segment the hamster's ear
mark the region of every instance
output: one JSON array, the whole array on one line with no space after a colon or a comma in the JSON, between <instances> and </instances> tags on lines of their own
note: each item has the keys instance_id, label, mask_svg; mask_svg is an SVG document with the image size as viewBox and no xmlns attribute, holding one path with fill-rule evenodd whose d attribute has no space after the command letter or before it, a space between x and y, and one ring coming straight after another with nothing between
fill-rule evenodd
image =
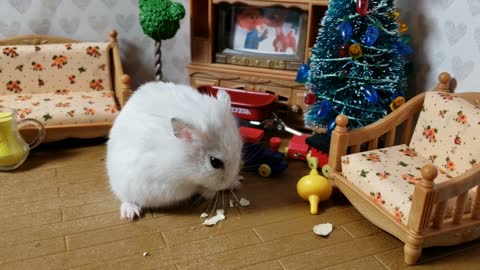
<instances>
[{"instance_id":1,"label":"hamster's ear","mask_svg":"<svg viewBox=\"0 0 480 270\"><path fill-rule=\"evenodd\" d=\"M192 127L188 124L182 120L178 118L172 118L171 121L174 134L177 138L179 138L183 139L188 142L192 142Z\"/></svg>"},{"instance_id":2,"label":"hamster's ear","mask_svg":"<svg viewBox=\"0 0 480 270\"><path fill-rule=\"evenodd\" d=\"M229 94L225 91L221 89L219 89L217 93L217 99L222 103L230 107L231 105L231 100Z\"/></svg>"}]
</instances>

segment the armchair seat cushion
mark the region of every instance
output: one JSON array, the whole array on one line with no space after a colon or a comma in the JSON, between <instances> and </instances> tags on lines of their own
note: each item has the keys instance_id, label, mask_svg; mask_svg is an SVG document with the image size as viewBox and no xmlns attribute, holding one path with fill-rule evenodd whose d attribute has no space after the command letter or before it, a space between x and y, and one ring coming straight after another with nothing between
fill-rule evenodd
<instances>
[{"instance_id":1,"label":"armchair seat cushion","mask_svg":"<svg viewBox=\"0 0 480 270\"><path fill-rule=\"evenodd\" d=\"M407 145L403 144L391 147L348 155L342 157L342 172L346 179L363 192L380 207L392 214L397 221L407 224L415 185L422 179L420 170L423 165L433 163L428 159L421 156ZM438 176L435 180L435 184L448 180L453 177L448 174L441 168L437 167L439 172ZM450 213L453 205L451 202L447 205L447 217ZM474 193L472 189L468 201L470 205ZM466 207L466 211L470 211L470 207Z\"/></svg>"},{"instance_id":2,"label":"armchair seat cushion","mask_svg":"<svg viewBox=\"0 0 480 270\"><path fill-rule=\"evenodd\" d=\"M118 108L115 102L112 91L72 91L64 90L53 93L24 94L22 95L0 95L0 107L6 107L15 108L19 119L28 118L33 118L39 120L47 127L70 125L99 124L112 123L115 118L118 114Z\"/></svg>"}]
</instances>

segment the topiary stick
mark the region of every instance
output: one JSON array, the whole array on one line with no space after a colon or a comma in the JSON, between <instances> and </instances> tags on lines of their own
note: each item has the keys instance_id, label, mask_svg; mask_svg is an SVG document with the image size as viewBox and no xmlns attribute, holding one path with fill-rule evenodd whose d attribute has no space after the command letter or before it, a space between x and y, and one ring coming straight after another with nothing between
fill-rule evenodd
<instances>
[{"instance_id":1,"label":"topiary stick","mask_svg":"<svg viewBox=\"0 0 480 270\"><path fill-rule=\"evenodd\" d=\"M139 0L140 14L140 23L144 33L152 38L156 41L155 48L155 80L161 80L162 76L161 49L161 41L168 39L173 38L180 27L180 20L184 18L185 14L185 10L182 4L173 2L169 0Z\"/></svg>"}]
</instances>

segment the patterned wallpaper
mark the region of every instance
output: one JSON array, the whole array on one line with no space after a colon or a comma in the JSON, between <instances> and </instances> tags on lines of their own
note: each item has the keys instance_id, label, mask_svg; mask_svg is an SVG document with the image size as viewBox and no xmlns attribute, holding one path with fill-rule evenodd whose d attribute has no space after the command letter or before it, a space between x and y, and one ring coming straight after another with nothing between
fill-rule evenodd
<instances>
[{"instance_id":1,"label":"patterned wallpaper","mask_svg":"<svg viewBox=\"0 0 480 270\"><path fill-rule=\"evenodd\" d=\"M402 14L402 18L409 24L410 28L409 32L413 34L413 44L416 52L414 60L415 64L415 78L410 85L411 90L415 89L417 93L429 90L436 85L439 72L444 71L450 72L456 81L456 92L480 91L480 0L396 0Z\"/></svg>"},{"instance_id":2,"label":"patterned wallpaper","mask_svg":"<svg viewBox=\"0 0 480 270\"><path fill-rule=\"evenodd\" d=\"M82 40L95 41L106 40L112 27L119 31L122 58L127 72L132 75L135 87L153 78L154 62L154 43L149 37L144 35L138 20L137 0L0 0L0 38L14 35L35 33L67 36ZM457 92L476 90L480 92L480 81L476 75L480 73L480 0L398 0L397 4L402 13L402 18L411 26L409 31L413 36L413 45L415 49L415 76L409 84L413 93L431 89L436 85L438 73L445 70L450 72L457 80ZM163 42L163 66L164 80L184 83L188 82L185 66L190 61L189 20L189 0L176 0L184 4L187 10L187 15L182 21L181 29L173 39Z\"/></svg>"},{"instance_id":3,"label":"patterned wallpaper","mask_svg":"<svg viewBox=\"0 0 480 270\"><path fill-rule=\"evenodd\" d=\"M143 33L138 18L138 0L0 0L0 38L23 34L44 34L64 36L85 41L107 41L109 32L115 28L119 33L119 45L122 52L122 59L126 72L132 76L135 89L139 84L153 79L154 65L154 41ZM164 80L176 82L187 82L188 78L185 67L190 60L188 8L189 8L188 0L177 0L183 4L187 10L187 14L183 20L181 27L175 38L163 42L162 59Z\"/></svg>"}]
</instances>

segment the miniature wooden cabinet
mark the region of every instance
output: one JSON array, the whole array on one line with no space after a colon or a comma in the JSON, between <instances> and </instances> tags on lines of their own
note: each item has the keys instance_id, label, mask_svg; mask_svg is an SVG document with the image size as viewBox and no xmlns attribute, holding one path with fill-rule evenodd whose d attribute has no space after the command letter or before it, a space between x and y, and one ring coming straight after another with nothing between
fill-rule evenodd
<instances>
[{"instance_id":1,"label":"miniature wooden cabinet","mask_svg":"<svg viewBox=\"0 0 480 270\"><path fill-rule=\"evenodd\" d=\"M224 86L224 87L272 93L278 96L277 115L290 125L297 128L303 128L304 96L306 92L305 85L294 82L297 72L295 64L307 62L308 53L313 46L318 32L320 22L328 7L328 0L272 0L268 1L252 0L191 0L191 56L192 62L187 66L191 85L195 87L206 85ZM246 55L233 55L224 61L220 61L222 55L219 56L219 37L228 33L221 32L218 20L219 6L229 4L236 5L240 4L262 8L283 8L301 10L303 23L301 29L303 35L299 39L297 51L302 52L301 56L297 52L297 63L292 63L274 58L256 58Z\"/></svg>"}]
</instances>

